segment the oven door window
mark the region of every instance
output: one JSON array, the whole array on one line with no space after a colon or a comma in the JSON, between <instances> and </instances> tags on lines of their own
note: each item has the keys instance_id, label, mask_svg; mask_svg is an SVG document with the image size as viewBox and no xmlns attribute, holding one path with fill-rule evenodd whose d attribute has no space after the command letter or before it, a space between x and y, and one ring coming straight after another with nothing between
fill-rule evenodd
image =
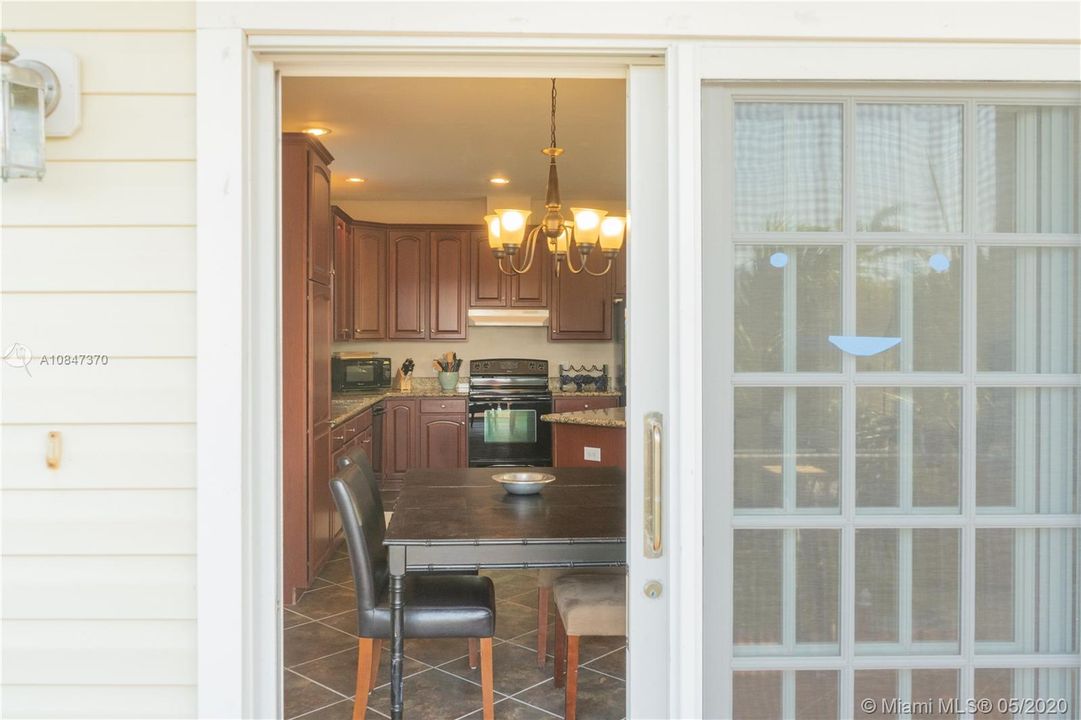
<instances>
[{"instance_id":1,"label":"oven door window","mask_svg":"<svg viewBox=\"0 0 1081 720\"><path fill-rule=\"evenodd\" d=\"M501 444L514 443L535 443L537 439L537 411L532 409L489 409L484 411L484 442Z\"/></svg>"}]
</instances>

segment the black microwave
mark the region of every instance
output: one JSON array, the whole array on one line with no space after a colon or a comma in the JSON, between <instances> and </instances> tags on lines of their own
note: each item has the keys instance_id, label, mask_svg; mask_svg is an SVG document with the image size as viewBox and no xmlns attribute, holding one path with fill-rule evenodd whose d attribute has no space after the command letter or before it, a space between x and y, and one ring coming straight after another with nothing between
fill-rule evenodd
<instances>
[{"instance_id":1,"label":"black microwave","mask_svg":"<svg viewBox=\"0 0 1081 720\"><path fill-rule=\"evenodd\" d=\"M332 387L334 392L377 390L390 388L392 379L390 358L380 357L368 357L360 358L337 355L333 355L331 364L332 378Z\"/></svg>"}]
</instances>

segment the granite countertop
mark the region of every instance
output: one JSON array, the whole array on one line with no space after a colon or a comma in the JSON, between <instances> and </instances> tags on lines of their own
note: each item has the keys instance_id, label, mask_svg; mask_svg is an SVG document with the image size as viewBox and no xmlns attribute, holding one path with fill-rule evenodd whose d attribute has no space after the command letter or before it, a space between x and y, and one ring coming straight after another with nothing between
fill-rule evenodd
<instances>
[{"instance_id":1,"label":"granite countertop","mask_svg":"<svg viewBox=\"0 0 1081 720\"><path fill-rule=\"evenodd\" d=\"M342 393L333 395L331 402L331 413L330 428L336 427L384 400L390 398L430 398L441 397L460 398L464 399L468 397L467 392L445 391L437 386L428 386L414 382L414 387L412 391L388 390L376 393Z\"/></svg>"},{"instance_id":2,"label":"granite countertop","mask_svg":"<svg viewBox=\"0 0 1081 720\"><path fill-rule=\"evenodd\" d=\"M599 391L583 389L583 391L552 389L552 397L618 397L621 392L614 390Z\"/></svg>"},{"instance_id":3,"label":"granite countertop","mask_svg":"<svg viewBox=\"0 0 1081 720\"><path fill-rule=\"evenodd\" d=\"M336 427L386 399L398 397L427 398L443 397L452 398L467 398L469 392L443 391L435 378L415 378L413 380L413 389L407 393L399 390L387 389L380 392L364 392L342 393L333 395L331 402L331 416L330 427ZM551 391L554 398L571 397L617 397L621 394L615 390L598 391L589 389L584 389L580 391L559 389L558 384L554 384ZM577 424L586 424L606 425L610 423L577 421ZM562 413L557 416L572 415L577 413ZM543 417L557 417L554 413Z\"/></svg>"},{"instance_id":4,"label":"granite countertop","mask_svg":"<svg viewBox=\"0 0 1081 720\"><path fill-rule=\"evenodd\" d=\"M616 428L626 428L625 407L619 407L559 413L543 414L540 419L547 422L558 424L566 424Z\"/></svg>"}]
</instances>

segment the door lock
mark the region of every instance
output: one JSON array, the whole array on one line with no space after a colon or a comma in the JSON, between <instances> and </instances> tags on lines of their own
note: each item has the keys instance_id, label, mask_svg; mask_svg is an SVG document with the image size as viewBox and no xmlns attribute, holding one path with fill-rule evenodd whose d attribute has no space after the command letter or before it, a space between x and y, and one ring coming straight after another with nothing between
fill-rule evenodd
<instances>
[{"instance_id":1,"label":"door lock","mask_svg":"<svg viewBox=\"0 0 1081 720\"><path fill-rule=\"evenodd\" d=\"M658 581L654 580L646 583L643 590L647 598L654 599L660 597L663 589L661 583Z\"/></svg>"}]
</instances>

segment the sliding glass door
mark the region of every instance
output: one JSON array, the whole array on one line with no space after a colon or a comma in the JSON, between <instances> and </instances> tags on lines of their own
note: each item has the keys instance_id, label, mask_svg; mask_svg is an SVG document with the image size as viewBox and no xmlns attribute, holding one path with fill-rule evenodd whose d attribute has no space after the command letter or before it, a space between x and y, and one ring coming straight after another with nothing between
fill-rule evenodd
<instances>
[{"instance_id":1,"label":"sliding glass door","mask_svg":"<svg viewBox=\"0 0 1081 720\"><path fill-rule=\"evenodd\" d=\"M706 710L710 717L791 718L1022 716L1079 718L1081 539L1078 491L1081 462L1081 115L1075 96L1034 89L903 90L706 85L703 90L704 447Z\"/></svg>"}]
</instances>

